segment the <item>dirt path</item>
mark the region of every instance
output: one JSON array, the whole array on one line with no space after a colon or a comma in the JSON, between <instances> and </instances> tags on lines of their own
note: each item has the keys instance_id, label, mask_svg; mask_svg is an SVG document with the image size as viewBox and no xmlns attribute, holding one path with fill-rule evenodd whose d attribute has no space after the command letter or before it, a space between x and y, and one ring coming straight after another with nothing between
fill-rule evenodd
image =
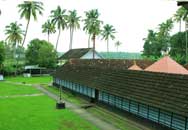
<instances>
[{"instance_id":1,"label":"dirt path","mask_svg":"<svg viewBox=\"0 0 188 130\"><path fill-rule=\"evenodd\" d=\"M23 97L32 97L45 95L43 93L39 93L37 94L30 94L16 95L4 96L0 96L0 99L12 98Z\"/></svg>"},{"instance_id":2,"label":"dirt path","mask_svg":"<svg viewBox=\"0 0 188 130\"><path fill-rule=\"evenodd\" d=\"M81 118L82 116L82 118L87 120L92 123L100 129L103 130L121 130L117 128L111 124L108 123L94 116L90 113L86 111L82 108L79 106L74 104L67 101L65 101L66 105L66 108L68 108L74 112L80 115ZM50 92L39 85L34 85L34 87L35 87L39 90L47 95L57 101L58 100L58 96Z\"/></svg>"}]
</instances>

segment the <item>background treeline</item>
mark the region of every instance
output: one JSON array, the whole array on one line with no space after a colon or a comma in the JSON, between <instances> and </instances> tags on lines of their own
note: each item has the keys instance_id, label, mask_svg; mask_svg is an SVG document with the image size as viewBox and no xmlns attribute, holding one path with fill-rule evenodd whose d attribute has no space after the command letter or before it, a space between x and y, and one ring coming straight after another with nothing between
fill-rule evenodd
<instances>
[{"instance_id":1,"label":"background treeline","mask_svg":"<svg viewBox=\"0 0 188 130\"><path fill-rule=\"evenodd\" d=\"M28 36L28 32L30 29L31 20L37 21L38 17L42 15L44 11L44 6L42 2L34 1L24 1L17 5L18 11L18 15L20 15L20 19L25 19L26 23L25 24L25 30L23 27L18 21L14 21L7 25L4 30L6 39L1 39L0 46L1 51L0 52L0 67L1 65L0 71L2 71L16 74L23 70L24 65L38 65L41 67L51 68L55 68L57 64L57 49L59 45L59 39L63 31L67 31L70 32L70 35L69 49L71 49L74 41L74 34L75 30L81 29L81 30L85 31L88 36L88 46L86 47L91 47L95 49L95 41L97 36L106 42L107 53L110 51L109 48L110 41L115 39L116 30L113 25L106 23L100 19L100 14L97 9L93 9L86 11L84 17L79 16L76 10L67 10L59 6L51 11L51 12L45 23L41 27L41 32L47 34L46 40L34 39L27 43L27 48L24 48L25 43ZM56 41L51 41L50 37L53 33L57 35ZM114 44L117 50L122 43L117 40ZM82 21L83 27L80 26ZM0 13L4 13L2 9Z\"/></svg>"},{"instance_id":2,"label":"background treeline","mask_svg":"<svg viewBox=\"0 0 188 130\"><path fill-rule=\"evenodd\" d=\"M157 29L155 30L148 30L148 34L146 38L142 39L145 41L143 48L144 48L142 56L149 59L156 60L160 58L166 53L168 54L174 59L181 64L185 64L188 63L188 55L187 57L188 50L187 41L188 37L187 33L188 25L188 12L184 7L180 7L172 17L168 19L164 22L158 25ZM179 24L179 29L176 34L171 35L171 30L173 29L174 25L177 21ZM182 31L182 23L183 23L185 27L184 31Z\"/></svg>"}]
</instances>

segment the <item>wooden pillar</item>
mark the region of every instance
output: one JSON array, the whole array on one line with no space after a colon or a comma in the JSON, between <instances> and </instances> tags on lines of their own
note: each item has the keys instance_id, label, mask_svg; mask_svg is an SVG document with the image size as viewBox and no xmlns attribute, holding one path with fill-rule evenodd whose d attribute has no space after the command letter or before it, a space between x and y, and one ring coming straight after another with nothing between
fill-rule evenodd
<instances>
[{"instance_id":1,"label":"wooden pillar","mask_svg":"<svg viewBox=\"0 0 188 130\"><path fill-rule=\"evenodd\" d=\"M121 109L123 109L123 98L121 98Z\"/></svg>"},{"instance_id":2,"label":"wooden pillar","mask_svg":"<svg viewBox=\"0 0 188 130\"><path fill-rule=\"evenodd\" d=\"M187 130L187 126L188 118L186 116L185 118L185 130Z\"/></svg>"},{"instance_id":3,"label":"wooden pillar","mask_svg":"<svg viewBox=\"0 0 188 130\"><path fill-rule=\"evenodd\" d=\"M129 106L128 110L130 113L130 106L131 102L132 101L128 100L129 102L128 106L129 104L128 108Z\"/></svg>"},{"instance_id":4,"label":"wooden pillar","mask_svg":"<svg viewBox=\"0 0 188 130\"><path fill-rule=\"evenodd\" d=\"M99 90L95 89L95 101L98 101L99 97Z\"/></svg>"},{"instance_id":5,"label":"wooden pillar","mask_svg":"<svg viewBox=\"0 0 188 130\"><path fill-rule=\"evenodd\" d=\"M160 111L161 111L159 107L158 118L158 124L160 121Z\"/></svg>"},{"instance_id":6,"label":"wooden pillar","mask_svg":"<svg viewBox=\"0 0 188 130\"><path fill-rule=\"evenodd\" d=\"M138 110L137 114L139 115L140 109L140 104L138 102Z\"/></svg>"},{"instance_id":7,"label":"wooden pillar","mask_svg":"<svg viewBox=\"0 0 188 130\"><path fill-rule=\"evenodd\" d=\"M147 119L149 119L149 105L147 105Z\"/></svg>"},{"instance_id":8,"label":"wooden pillar","mask_svg":"<svg viewBox=\"0 0 188 130\"><path fill-rule=\"evenodd\" d=\"M172 128L172 123L173 117L173 113L172 111L171 116L170 128Z\"/></svg>"}]
</instances>

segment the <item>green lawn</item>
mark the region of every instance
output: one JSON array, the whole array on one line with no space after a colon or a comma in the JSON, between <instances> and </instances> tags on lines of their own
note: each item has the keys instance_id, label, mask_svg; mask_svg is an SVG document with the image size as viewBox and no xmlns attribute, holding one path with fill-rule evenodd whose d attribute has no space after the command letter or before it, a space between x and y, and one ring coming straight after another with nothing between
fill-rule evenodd
<instances>
[{"instance_id":1,"label":"green lawn","mask_svg":"<svg viewBox=\"0 0 188 130\"><path fill-rule=\"evenodd\" d=\"M0 82L0 96L8 96L13 95L28 94L33 94L40 93L40 92L31 86L19 85L8 83L4 82Z\"/></svg>"},{"instance_id":2,"label":"green lawn","mask_svg":"<svg viewBox=\"0 0 188 130\"><path fill-rule=\"evenodd\" d=\"M82 119L77 115L67 109L63 110L59 110L55 109L55 101L54 101L46 96L39 96L35 97L23 97L7 99L0 99L0 105L1 103L0 112L0 130L97 130L97 128L88 122Z\"/></svg>"},{"instance_id":3,"label":"green lawn","mask_svg":"<svg viewBox=\"0 0 188 130\"><path fill-rule=\"evenodd\" d=\"M18 76L20 77L5 77L6 82L7 81L16 82L22 83L25 82L27 84L47 84L51 82L52 82L52 77L50 76L36 77L32 77L26 78L22 76Z\"/></svg>"},{"instance_id":4,"label":"green lawn","mask_svg":"<svg viewBox=\"0 0 188 130\"><path fill-rule=\"evenodd\" d=\"M0 97L14 95L19 95L21 96L12 98L10 97L4 98L0 98L0 130L98 130L98 128L89 122L83 119L78 115L68 109L63 110L59 110L55 109L55 104L56 102L50 98L44 95L33 96L27 97L23 96L23 97L20 95L30 94L35 94L40 93L39 91L34 88L30 86L22 85L15 85L11 83L5 81L1 82L0 83ZM16 78L8 78L8 81L16 82L37 83L46 83L50 82L51 78L52 77L46 77L26 78L18 77ZM21 81L17 80L21 79Z\"/></svg>"}]
</instances>

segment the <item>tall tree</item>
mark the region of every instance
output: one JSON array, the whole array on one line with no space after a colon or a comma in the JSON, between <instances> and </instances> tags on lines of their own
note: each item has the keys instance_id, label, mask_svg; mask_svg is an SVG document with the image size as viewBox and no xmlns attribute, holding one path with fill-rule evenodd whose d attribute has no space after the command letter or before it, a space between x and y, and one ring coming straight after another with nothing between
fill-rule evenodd
<instances>
[{"instance_id":1,"label":"tall tree","mask_svg":"<svg viewBox=\"0 0 188 130\"><path fill-rule=\"evenodd\" d=\"M79 21L80 23L80 18L82 17L78 16L77 15L77 11L75 10L71 11L70 10L67 18L68 27L70 30L70 39L69 50L72 49L73 39L74 30L79 29L80 28L80 24Z\"/></svg>"},{"instance_id":2,"label":"tall tree","mask_svg":"<svg viewBox=\"0 0 188 130\"><path fill-rule=\"evenodd\" d=\"M184 19L185 16L184 16L186 13L186 9L184 7L180 7L176 12L174 15L174 21L179 22L179 32L181 32L181 27L182 23L181 25L183 19Z\"/></svg>"},{"instance_id":3,"label":"tall tree","mask_svg":"<svg viewBox=\"0 0 188 130\"><path fill-rule=\"evenodd\" d=\"M171 44L170 55L175 59L181 64L185 64L186 62L186 54L185 56L186 50L185 46L186 38L185 40L186 32L179 32L175 34L171 37L170 44Z\"/></svg>"},{"instance_id":4,"label":"tall tree","mask_svg":"<svg viewBox=\"0 0 188 130\"><path fill-rule=\"evenodd\" d=\"M33 39L28 45L26 52L26 57L28 65L29 64L37 64L42 67L52 68L56 67L57 57L57 53L54 48L52 44L44 40L37 39Z\"/></svg>"},{"instance_id":5,"label":"tall tree","mask_svg":"<svg viewBox=\"0 0 188 130\"><path fill-rule=\"evenodd\" d=\"M43 33L47 33L48 39L48 43L49 41L50 34L51 34L56 32L55 25L49 20L47 20L42 26L42 31Z\"/></svg>"},{"instance_id":6,"label":"tall tree","mask_svg":"<svg viewBox=\"0 0 188 130\"><path fill-rule=\"evenodd\" d=\"M32 16L33 16L33 17L36 22L37 18L37 14L38 12L41 16L42 14L43 9L44 11L43 7L43 3L42 2L32 1L24 1L23 3L18 5L20 16L22 18L24 17L27 21L26 30L25 32L23 41L22 46L24 45L26 38L29 26L30 21Z\"/></svg>"},{"instance_id":7,"label":"tall tree","mask_svg":"<svg viewBox=\"0 0 188 130\"><path fill-rule=\"evenodd\" d=\"M84 21L84 26L83 30L87 32L85 33L88 33L89 34L88 39L88 48L90 48L90 46L91 34L89 29L91 28L89 27L92 21L96 19L98 19L99 15L98 10L94 9L86 12L85 11L86 18L82 21Z\"/></svg>"},{"instance_id":8,"label":"tall tree","mask_svg":"<svg viewBox=\"0 0 188 130\"><path fill-rule=\"evenodd\" d=\"M3 62L5 58L5 46L3 41L0 41L0 70L1 72Z\"/></svg>"},{"instance_id":9,"label":"tall tree","mask_svg":"<svg viewBox=\"0 0 188 130\"><path fill-rule=\"evenodd\" d=\"M115 46L118 53L118 49L119 47L122 43L123 42L117 41L115 42Z\"/></svg>"},{"instance_id":10,"label":"tall tree","mask_svg":"<svg viewBox=\"0 0 188 130\"><path fill-rule=\"evenodd\" d=\"M95 57L95 44L96 36L98 36L101 32L101 24L104 23L100 20L99 19L99 13L97 9L92 9L94 10L90 10L89 12L86 12L86 19L83 21L85 21L85 25L84 29L88 31L86 32L90 33L88 34L92 36L93 46L93 60Z\"/></svg>"},{"instance_id":11,"label":"tall tree","mask_svg":"<svg viewBox=\"0 0 188 130\"><path fill-rule=\"evenodd\" d=\"M143 54L141 54L145 57L153 59L156 59L160 57L161 55L161 44L158 42L157 37L157 32L156 32L152 30L148 30L148 33L147 38L142 39L145 41L144 44L143 49L144 47Z\"/></svg>"},{"instance_id":12,"label":"tall tree","mask_svg":"<svg viewBox=\"0 0 188 130\"><path fill-rule=\"evenodd\" d=\"M21 43L23 38L22 37L24 34L24 32L21 28L22 25L17 23L18 22L12 22L14 23L10 23L10 25L7 25L5 31L5 35L7 35L6 41L7 40L10 44L11 42L13 46L16 47Z\"/></svg>"},{"instance_id":13,"label":"tall tree","mask_svg":"<svg viewBox=\"0 0 188 130\"><path fill-rule=\"evenodd\" d=\"M116 38L115 37L114 35L116 32L115 28L111 25L107 24L103 27L103 29L101 35L102 35L102 39L103 39L107 41L107 52L109 52L109 40L112 39L112 40Z\"/></svg>"},{"instance_id":14,"label":"tall tree","mask_svg":"<svg viewBox=\"0 0 188 130\"><path fill-rule=\"evenodd\" d=\"M58 30L59 30L57 40L56 45L55 49L56 47L56 52L57 50L58 44L61 33L61 31L65 29L67 27L67 23L66 20L67 16L66 13L65 15L66 11L64 8L63 11L59 5L56 10L52 10L51 12L51 16L50 16L52 19L52 23L56 25Z\"/></svg>"},{"instance_id":15,"label":"tall tree","mask_svg":"<svg viewBox=\"0 0 188 130\"><path fill-rule=\"evenodd\" d=\"M6 40L13 46L14 50L14 57L17 61L16 65L16 69L15 76L17 72L17 70L18 64L20 56L21 55L16 53L17 48L19 48L19 44L21 44L23 38L22 37L24 34L23 30L21 28L21 24L19 24L16 22L13 23L10 23L10 25L7 25L5 31L5 35L7 35L7 36Z\"/></svg>"},{"instance_id":16,"label":"tall tree","mask_svg":"<svg viewBox=\"0 0 188 130\"><path fill-rule=\"evenodd\" d=\"M165 51L163 52L169 51L170 37L170 31L172 30L173 26L173 21L170 17L170 19L168 19L164 22L160 24L159 25L159 32L157 34L157 39L159 43L160 43L162 48L161 48L162 50L160 51Z\"/></svg>"}]
</instances>

